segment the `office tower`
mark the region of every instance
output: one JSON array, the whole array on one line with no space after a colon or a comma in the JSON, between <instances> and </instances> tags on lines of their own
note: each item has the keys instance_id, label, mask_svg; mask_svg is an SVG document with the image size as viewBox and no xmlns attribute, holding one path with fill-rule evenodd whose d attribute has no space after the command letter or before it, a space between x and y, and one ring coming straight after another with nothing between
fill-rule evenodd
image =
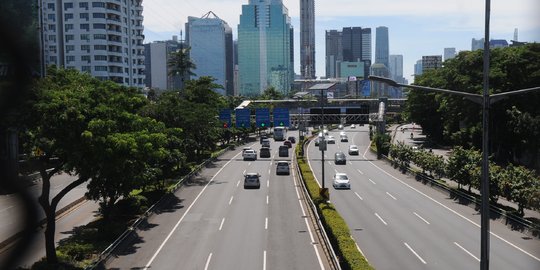
<instances>
[{"instance_id":1,"label":"office tower","mask_svg":"<svg viewBox=\"0 0 540 270\"><path fill-rule=\"evenodd\" d=\"M182 44L178 40L177 36L173 36L173 40L161 41L157 41L150 43L144 44L145 62L145 86L157 90L177 90L181 88L181 80L179 76L170 76L170 69L168 65L171 53L182 47Z\"/></svg>"},{"instance_id":2,"label":"office tower","mask_svg":"<svg viewBox=\"0 0 540 270\"><path fill-rule=\"evenodd\" d=\"M342 51L343 53L342 40L342 32L335 30L327 30L325 34L326 52L325 57L326 63L326 78L337 78L339 73L339 63L343 61L343 56Z\"/></svg>"},{"instance_id":3,"label":"office tower","mask_svg":"<svg viewBox=\"0 0 540 270\"><path fill-rule=\"evenodd\" d=\"M422 73L426 72L428 70L441 68L442 66L442 56L440 55L435 55L433 56L422 56Z\"/></svg>"},{"instance_id":4,"label":"office tower","mask_svg":"<svg viewBox=\"0 0 540 270\"><path fill-rule=\"evenodd\" d=\"M242 6L242 13L240 16L240 23L238 26L238 55L240 87L239 91L240 95L249 96L258 96L269 87L273 87L278 91L286 95L289 93L294 77L294 70L291 50L293 47L291 34L292 28L287 8L283 4L281 0L249 0L248 4Z\"/></svg>"},{"instance_id":5,"label":"office tower","mask_svg":"<svg viewBox=\"0 0 540 270\"><path fill-rule=\"evenodd\" d=\"M374 81L372 84L371 92L373 97L388 97L389 85L385 83ZM371 66L371 74L376 76L385 77L387 78L390 77L389 70L388 72L388 67L381 63L376 63Z\"/></svg>"},{"instance_id":6,"label":"office tower","mask_svg":"<svg viewBox=\"0 0 540 270\"><path fill-rule=\"evenodd\" d=\"M421 75L423 74L422 61L423 60L417 60L416 64L414 66L414 75L416 76Z\"/></svg>"},{"instance_id":7,"label":"office tower","mask_svg":"<svg viewBox=\"0 0 540 270\"><path fill-rule=\"evenodd\" d=\"M381 26L376 28L376 33L375 56L375 63L379 63L382 64L388 68L389 66L389 39L388 28L384 26Z\"/></svg>"},{"instance_id":8,"label":"office tower","mask_svg":"<svg viewBox=\"0 0 540 270\"><path fill-rule=\"evenodd\" d=\"M489 45L490 49L497 48L501 48L508 47L509 45L507 41L503 39L491 39Z\"/></svg>"},{"instance_id":9,"label":"office tower","mask_svg":"<svg viewBox=\"0 0 540 270\"><path fill-rule=\"evenodd\" d=\"M43 14L43 52L46 65L56 65L60 67L73 68L88 73L101 80L111 80L117 83L129 86L144 87L144 60L142 0L124 1L113 1L43 0L42 10Z\"/></svg>"},{"instance_id":10,"label":"office tower","mask_svg":"<svg viewBox=\"0 0 540 270\"><path fill-rule=\"evenodd\" d=\"M209 76L216 79L215 83L224 87L224 89L216 89L217 92L223 95L234 95L233 49L232 30L227 23L218 17L218 16L211 11L199 18L190 16L186 25L186 41L190 49L190 57L196 67L194 71L196 78L204 76Z\"/></svg>"},{"instance_id":11,"label":"office tower","mask_svg":"<svg viewBox=\"0 0 540 270\"><path fill-rule=\"evenodd\" d=\"M391 75L392 78L396 81L401 83L404 80L403 75L403 55L389 55L389 71Z\"/></svg>"},{"instance_id":12,"label":"office tower","mask_svg":"<svg viewBox=\"0 0 540 270\"><path fill-rule=\"evenodd\" d=\"M341 32L334 30L326 31L326 72L327 78L336 78L345 77L340 70L341 62L345 62L358 63L363 62L364 67L363 76L367 76L370 74L371 58L371 28L351 27L344 27Z\"/></svg>"},{"instance_id":13,"label":"office tower","mask_svg":"<svg viewBox=\"0 0 540 270\"><path fill-rule=\"evenodd\" d=\"M454 48L444 48L444 61L445 61L449 59L455 58L456 54L456 49Z\"/></svg>"},{"instance_id":14,"label":"office tower","mask_svg":"<svg viewBox=\"0 0 540 270\"><path fill-rule=\"evenodd\" d=\"M314 0L300 0L300 60L301 68L300 66L301 77L304 79L316 79L315 68L315 13Z\"/></svg>"},{"instance_id":15,"label":"office tower","mask_svg":"<svg viewBox=\"0 0 540 270\"><path fill-rule=\"evenodd\" d=\"M473 38L471 44L471 51L474 51L479 49L483 49L484 47L484 38L478 39Z\"/></svg>"}]
</instances>

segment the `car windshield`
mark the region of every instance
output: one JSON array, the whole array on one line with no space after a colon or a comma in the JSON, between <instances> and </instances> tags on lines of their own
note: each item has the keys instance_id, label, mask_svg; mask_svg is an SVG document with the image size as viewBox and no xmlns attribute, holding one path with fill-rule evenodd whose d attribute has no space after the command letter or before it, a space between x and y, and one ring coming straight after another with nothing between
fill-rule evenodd
<instances>
[{"instance_id":1,"label":"car windshield","mask_svg":"<svg viewBox=\"0 0 540 270\"><path fill-rule=\"evenodd\" d=\"M348 179L347 175L336 175L336 179L339 180L348 180Z\"/></svg>"}]
</instances>

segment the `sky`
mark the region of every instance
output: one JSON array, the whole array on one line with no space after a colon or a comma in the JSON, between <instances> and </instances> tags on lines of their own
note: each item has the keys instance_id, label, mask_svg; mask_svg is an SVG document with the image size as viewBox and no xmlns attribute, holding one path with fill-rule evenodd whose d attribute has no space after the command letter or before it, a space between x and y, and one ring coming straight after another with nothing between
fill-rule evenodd
<instances>
[{"instance_id":1,"label":"sky","mask_svg":"<svg viewBox=\"0 0 540 270\"><path fill-rule=\"evenodd\" d=\"M414 64L425 55L444 55L444 48L454 47L456 51L471 50L471 38L479 39L484 37L485 21L485 0L479 0L358 0L315 0L315 47L316 75L320 77L325 75L325 31L357 26L372 29L372 56L374 60L375 39L375 27L384 26L389 28L389 44L390 53L403 55L403 72L406 79L413 83ZM184 31L188 16L200 17L211 11L227 23L233 30L233 38L237 39L237 31L242 5L248 4L249 0L143 0L143 7L145 38L145 43L171 39L173 35L180 36L180 30ZM514 36L514 30L518 28L518 41L540 42L540 0L491 0L490 31L490 39L505 39L510 43ZM299 52L300 0L282 0L288 10L294 30L295 52L295 72L299 73L300 65Z\"/></svg>"}]
</instances>

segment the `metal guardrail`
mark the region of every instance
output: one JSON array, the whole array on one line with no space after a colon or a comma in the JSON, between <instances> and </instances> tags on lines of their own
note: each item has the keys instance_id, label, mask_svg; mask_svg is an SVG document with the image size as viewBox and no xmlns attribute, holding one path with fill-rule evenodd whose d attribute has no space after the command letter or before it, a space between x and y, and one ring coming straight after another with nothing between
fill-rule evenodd
<instances>
[{"instance_id":1,"label":"metal guardrail","mask_svg":"<svg viewBox=\"0 0 540 270\"><path fill-rule=\"evenodd\" d=\"M85 268L88 270L97 269L105 269L104 265L111 255L114 250L118 247L129 237L136 231L138 230L141 223L146 220L153 215L155 210L172 194L178 190L183 184L186 181L190 179L204 168L208 164L216 159L227 151L228 151L229 147L228 147L221 150L215 154L215 156L209 158L200 164L195 167L191 172L180 179L174 186L171 191L163 196L155 203L143 214L136 220L112 243L102 252L100 254L95 262L91 265Z\"/></svg>"},{"instance_id":2,"label":"metal guardrail","mask_svg":"<svg viewBox=\"0 0 540 270\"><path fill-rule=\"evenodd\" d=\"M534 237L540 238L540 227L532 222L521 217L509 214L505 210L491 204L489 206L491 212L492 212L505 218L500 219L496 219L499 220L506 225L513 223L512 228L520 228L521 233ZM428 176L420 174L409 167L406 168L407 173L419 178L424 181L428 181L431 186L435 186L438 190L449 194L450 196L454 195L464 199L470 202L474 203L475 209L479 209L481 204L481 200L462 191L447 186ZM392 159L388 157L383 155L384 159L392 163Z\"/></svg>"},{"instance_id":3,"label":"metal guardrail","mask_svg":"<svg viewBox=\"0 0 540 270\"><path fill-rule=\"evenodd\" d=\"M340 265L339 261L335 252L332 246L322 223L316 207L313 201L310 196L305 183L299 167L296 158L296 152L293 156L294 161L296 165L297 175L299 176L302 186L302 190L305 198L310 198L306 201L310 207L312 215L315 215L316 223L315 224L318 228L323 241L323 249L328 260L331 264L332 269L342 270ZM305 140L302 146L303 151L305 154L305 148L304 150L305 144L310 140Z\"/></svg>"}]
</instances>

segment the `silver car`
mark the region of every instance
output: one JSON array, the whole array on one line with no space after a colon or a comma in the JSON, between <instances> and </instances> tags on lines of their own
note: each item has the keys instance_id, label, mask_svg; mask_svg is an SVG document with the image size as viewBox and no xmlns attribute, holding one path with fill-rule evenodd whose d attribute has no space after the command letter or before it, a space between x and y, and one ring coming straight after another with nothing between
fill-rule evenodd
<instances>
[{"instance_id":1,"label":"silver car","mask_svg":"<svg viewBox=\"0 0 540 270\"><path fill-rule=\"evenodd\" d=\"M359 150L357 145L350 145L349 148L348 152L350 156L351 155L359 155Z\"/></svg>"},{"instance_id":2,"label":"silver car","mask_svg":"<svg viewBox=\"0 0 540 270\"><path fill-rule=\"evenodd\" d=\"M333 187L336 189L342 188L343 189L350 189L350 181L346 173L336 173L333 178Z\"/></svg>"},{"instance_id":3,"label":"silver car","mask_svg":"<svg viewBox=\"0 0 540 270\"><path fill-rule=\"evenodd\" d=\"M244 187L245 189L250 188L260 188L260 174L256 173L246 173L248 174L244 174Z\"/></svg>"},{"instance_id":4,"label":"silver car","mask_svg":"<svg viewBox=\"0 0 540 270\"><path fill-rule=\"evenodd\" d=\"M276 170L276 174L278 175L282 175L282 174L286 175L290 175L290 167L288 162L286 161L277 161Z\"/></svg>"}]
</instances>

